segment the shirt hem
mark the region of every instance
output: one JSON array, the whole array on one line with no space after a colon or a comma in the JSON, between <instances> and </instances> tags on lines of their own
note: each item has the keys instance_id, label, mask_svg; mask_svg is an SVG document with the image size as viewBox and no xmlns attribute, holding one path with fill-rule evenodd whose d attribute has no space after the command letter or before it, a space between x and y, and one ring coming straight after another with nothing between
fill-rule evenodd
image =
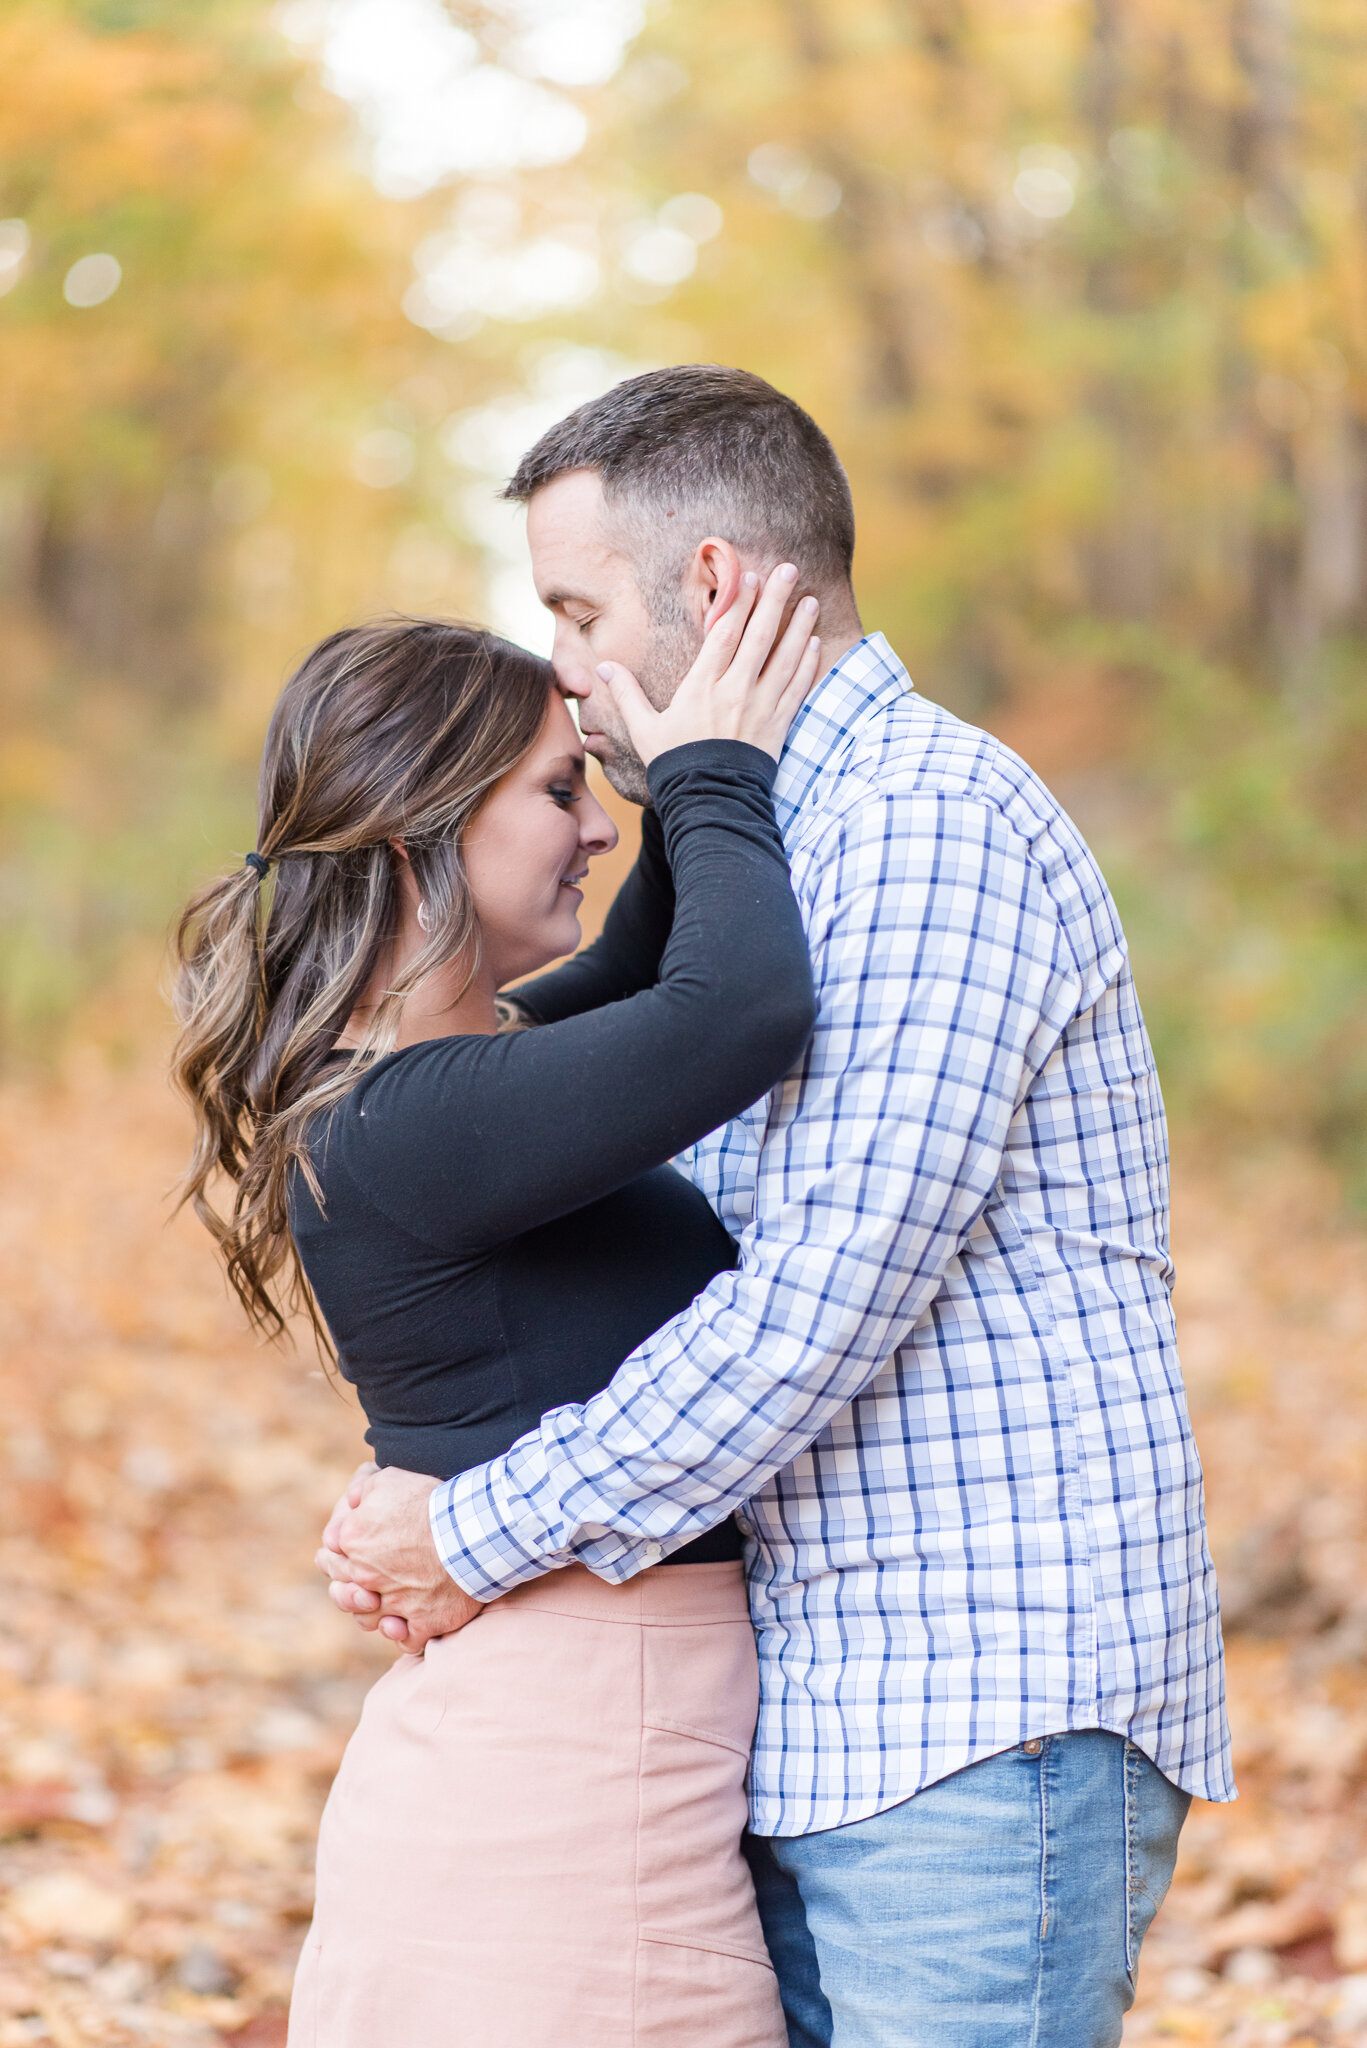
<instances>
[{"instance_id":1,"label":"shirt hem","mask_svg":"<svg viewBox=\"0 0 1367 2048\"><path fill-rule=\"evenodd\" d=\"M798 1839L852 1825L904 1804L962 1770L1004 1754L1027 1741L1043 1739L1051 1735L1096 1731L1113 1733L1131 1741L1175 1787L1212 1804L1232 1803L1239 1798L1228 1756L1222 1757L1218 1773L1191 1766L1165 1764L1150 1745L1125 1725L1098 1717L1067 1722L1064 1726L1046 1719L1030 1722L1013 1741L995 1741L933 1768L911 1788L899 1788L856 1802L832 1818L822 1818L802 1828L762 1823L756 1816L753 1801L748 1831L760 1839Z\"/></svg>"}]
</instances>

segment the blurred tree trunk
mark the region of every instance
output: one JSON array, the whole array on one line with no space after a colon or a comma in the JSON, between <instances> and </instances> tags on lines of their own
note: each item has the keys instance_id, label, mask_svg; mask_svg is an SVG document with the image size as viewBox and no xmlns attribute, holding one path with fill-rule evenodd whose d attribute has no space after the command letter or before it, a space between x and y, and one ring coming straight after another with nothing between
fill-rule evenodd
<instances>
[{"instance_id":1,"label":"blurred tree trunk","mask_svg":"<svg viewBox=\"0 0 1367 2048\"><path fill-rule=\"evenodd\" d=\"M1297 399L1290 379L1257 378L1244 367L1241 403L1252 401L1251 433L1260 447L1264 485L1251 534L1248 561L1248 652L1266 664L1269 654L1274 673L1285 687L1295 685L1320 636L1307 578L1305 505L1298 492ZM1293 0L1233 0L1230 18L1230 50L1239 90L1229 119L1229 162L1245 220L1254 237L1285 245L1289 259L1303 229L1295 188Z\"/></svg>"},{"instance_id":2,"label":"blurred tree trunk","mask_svg":"<svg viewBox=\"0 0 1367 2048\"><path fill-rule=\"evenodd\" d=\"M79 667L132 680L143 697L182 709L208 700L218 679L218 660L210 629L209 580L214 524L204 489L170 487L154 505L131 494L112 492L96 477L89 487L56 489L43 507L28 593Z\"/></svg>"},{"instance_id":3,"label":"blurred tree trunk","mask_svg":"<svg viewBox=\"0 0 1367 2048\"><path fill-rule=\"evenodd\" d=\"M843 274L843 280L861 314L866 338L864 398L875 409L907 408L916 400L918 384L913 337L913 315L907 288L893 257L889 198L845 135L824 125L810 137L809 151L814 162L839 185L843 199L829 231ZM780 0L796 55L807 74L809 91L820 88L838 61L821 0Z\"/></svg>"},{"instance_id":4,"label":"blurred tree trunk","mask_svg":"<svg viewBox=\"0 0 1367 2048\"><path fill-rule=\"evenodd\" d=\"M1266 219L1288 233L1300 227L1300 215L1295 191L1294 158L1295 82L1293 44L1295 20L1294 0L1234 0L1230 22L1230 48L1243 88L1230 120L1230 163L1235 176Z\"/></svg>"}]
</instances>

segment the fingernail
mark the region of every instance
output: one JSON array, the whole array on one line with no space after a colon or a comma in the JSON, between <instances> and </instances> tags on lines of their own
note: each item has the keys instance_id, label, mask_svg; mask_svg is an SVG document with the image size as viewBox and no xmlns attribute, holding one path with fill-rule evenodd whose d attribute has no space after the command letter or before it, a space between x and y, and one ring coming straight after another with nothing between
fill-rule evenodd
<instances>
[{"instance_id":1,"label":"fingernail","mask_svg":"<svg viewBox=\"0 0 1367 2048\"><path fill-rule=\"evenodd\" d=\"M604 681L610 681L613 673L613 665L606 663L598 665L596 672L597 676Z\"/></svg>"},{"instance_id":2,"label":"fingernail","mask_svg":"<svg viewBox=\"0 0 1367 2048\"><path fill-rule=\"evenodd\" d=\"M757 587L759 580L758 575L754 572L745 572L742 578L742 582L745 587L750 588Z\"/></svg>"},{"instance_id":3,"label":"fingernail","mask_svg":"<svg viewBox=\"0 0 1367 2048\"><path fill-rule=\"evenodd\" d=\"M782 564L779 569L779 577L786 582L795 582L797 575L797 568L791 564Z\"/></svg>"},{"instance_id":4,"label":"fingernail","mask_svg":"<svg viewBox=\"0 0 1367 2048\"><path fill-rule=\"evenodd\" d=\"M815 613L818 609L818 601L814 598L809 596L802 601L799 608L806 613Z\"/></svg>"}]
</instances>

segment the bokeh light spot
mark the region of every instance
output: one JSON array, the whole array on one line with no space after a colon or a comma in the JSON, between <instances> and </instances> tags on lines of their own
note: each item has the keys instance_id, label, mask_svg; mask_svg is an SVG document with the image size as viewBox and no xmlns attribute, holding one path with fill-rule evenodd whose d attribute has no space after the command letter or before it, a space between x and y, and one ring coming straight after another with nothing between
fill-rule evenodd
<instances>
[{"instance_id":1,"label":"bokeh light spot","mask_svg":"<svg viewBox=\"0 0 1367 2048\"><path fill-rule=\"evenodd\" d=\"M684 234L698 245L714 239L720 234L724 220L722 209L714 200L700 193L689 192L676 195L661 206L657 218L662 227Z\"/></svg>"},{"instance_id":2,"label":"bokeh light spot","mask_svg":"<svg viewBox=\"0 0 1367 2048\"><path fill-rule=\"evenodd\" d=\"M1021 150L1018 160L1019 168L1012 189L1016 200L1027 213L1040 220L1052 220L1064 217L1075 204L1079 173L1077 162L1068 151L1048 145L1034 145Z\"/></svg>"},{"instance_id":3,"label":"bokeh light spot","mask_svg":"<svg viewBox=\"0 0 1367 2048\"><path fill-rule=\"evenodd\" d=\"M0 221L0 295L8 292L19 279L30 245L30 234L26 223L21 219L14 218Z\"/></svg>"},{"instance_id":4,"label":"bokeh light spot","mask_svg":"<svg viewBox=\"0 0 1367 2048\"><path fill-rule=\"evenodd\" d=\"M117 291L122 280L122 269L114 255L102 252L88 255L75 262L67 272L63 287L63 296L73 307L90 308L105 302Z\"/></svg>"},{"instance_id":5,"label":"bokeh light spot","mask_svg":"<svg viewBox=\"0 0 1367 2048\"><path fill-rule=\"evenodd\" d=\"M802 153L784 144L760 144L749 156L747 168L751 181L772 194L785 209L803 218L820 219L833 214L840 206L843 194L839 182L828 174L814 167Z\"/></svg>"},{"instance_id":6,"label":"bokeh light spot","mask_svg":"<svg viewBox=\"0 0 1367 2048\"><path fill-rule=\"evenodd\" d=\"M697 262L697 246L690 236L676 228L665 226L651 226L638 233L624 252L623 265L630 276L648 285L667 287L681 282L693 272Z\"/></svg>"}]
</instances>

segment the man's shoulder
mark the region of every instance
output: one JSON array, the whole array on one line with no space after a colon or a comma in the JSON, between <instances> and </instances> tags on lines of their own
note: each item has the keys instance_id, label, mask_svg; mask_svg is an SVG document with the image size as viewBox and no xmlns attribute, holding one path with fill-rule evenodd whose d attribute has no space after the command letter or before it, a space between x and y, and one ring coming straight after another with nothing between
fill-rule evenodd
<instances>
[{"instance_id":1,"label":"man's shoulder","mask_svg":"<svg viewBox=\"0 0 1367 2048\"><path fill-rule=\"evenodd\" d=\"M817 869L867 823L877 833L896 832L904 820L907 832L950 830L956 810L975 839L984 821L968 815L985 811L1003 843L1012 842L1037 871L1075 952L1116 962L1125 947L1114 905L1096 860L1076 826L1036 772L998 736L968 723L911 688L879 708L837 749L810 792L799 840Z\"/></svg>"},{"instance_id":2,"label":"man's shoulder","mask_svg":"<svg viewBox=\"0 0 1367 2048\"><path fill-rule=\"evenodd\" d=\"M832 758L828 772L812 792L812 812L830 821L888 799L923 796L985 806L998 812L1015 831L1032 842L1042 833L1059 828L1075 839L1077 831L1050 791L1028 764L996 735L972 725L910 687L904 694L879 708Z\"/></svg>"}]
</instances>

